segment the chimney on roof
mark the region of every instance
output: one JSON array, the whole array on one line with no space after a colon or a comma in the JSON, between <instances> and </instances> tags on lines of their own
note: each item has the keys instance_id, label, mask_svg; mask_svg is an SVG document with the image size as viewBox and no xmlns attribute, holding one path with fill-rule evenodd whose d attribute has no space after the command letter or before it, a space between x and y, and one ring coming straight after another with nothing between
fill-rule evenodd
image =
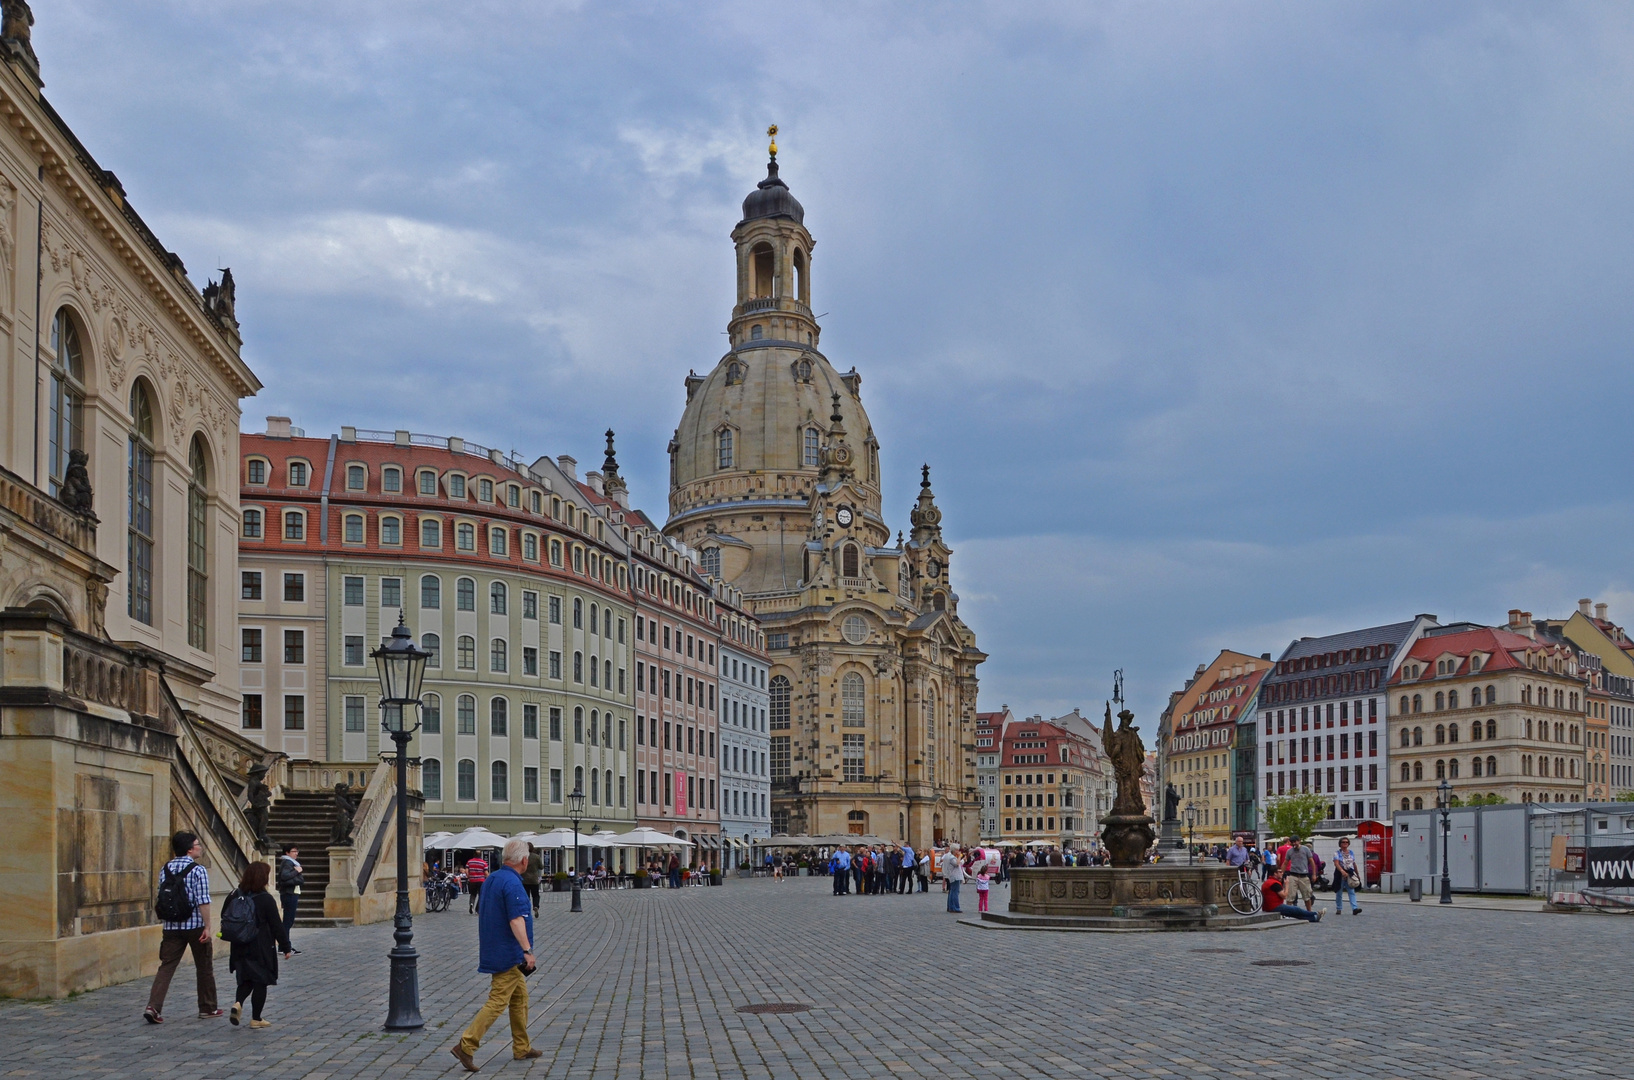
<instances>
[{"instance_id":1,"label":"chimney on roof","mask_svg":"<svg viewBox=\"0 0 1634 1080\"><path fill-rule=\"evenodd\" d=\"M590 471L586 473L586 484L598 495L605 495L603 480L603 474L598 471Z\"/></svg>"},{"instance_id":2,"label":"chimney on roof","mask_svg":"<svg viewBox=\"0 0 1634 1080\"><path fill-rule=\"evenodd\" d=\"M1260 654L1260 658L1265 661L1269 661L1272 659L1270 652L1265 652Z\"/></svg>"},{"instance_id":3,"label":"chimney on roof","mask_svg":"<svg viewBox=\"0 0 1634 1080\"><path fill-rule=\"evenodd\" d=\"M1522 624L1523 612L1519 609L1509 609L1508 614L1508 621L1506 629L1514 630L1518 630Z\"/></svg>"},{"instance_id":4,"label":"chimney on roof","mask_svg":"<svg viewBox=\"0 0 1634 1080\"><path fill-rule=\"evenodd\" d=\"M569 455L559 455L557 460L560 468L568 477L570 480L577 481L576 465L577 463L575 458Z\"/></svg>"},{"instance_id":5,"label":"chimney on roof","mask_svg":"<svg viewBox=\"0 0 1634 1080\"><path fill-rule=\"evenodd\" d=\"M1590 616L1592 605L1592 598L1583 598L1578 601L1578 612L1586 617Z\"/></svg>"},{"instance_id":6,"label":"chimney on roof","mask_svg":"<svg viewBox=\"0 0 1634 1080\"><path fill-rule=\"evenodd\" d=\"M267 416L266 437L286 439L291 438L292 426L291 417L283 416Z\"/></svg>"},{"instance_id":7,"label":"chimney on roof","mask_svg":"<svg viewBox=\"0 0 1634 1080\"><path fill-rule=\"evenodd\" d=\"M1595 604L1595 618L1601 621L1607 621L1608 605L1603 602Z\"/></svg>"}]
</instances>

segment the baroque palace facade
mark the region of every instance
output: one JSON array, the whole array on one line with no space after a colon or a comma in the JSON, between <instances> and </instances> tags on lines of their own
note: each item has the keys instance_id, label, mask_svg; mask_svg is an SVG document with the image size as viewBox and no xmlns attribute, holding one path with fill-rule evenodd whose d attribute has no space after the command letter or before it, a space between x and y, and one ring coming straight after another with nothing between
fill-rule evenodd
<instances>
[{"instance_id":1,"label":"baroque palace facade","mask_svg":"<svg viewBox=\"0 0 1634 1080\"><path fill-rule=\"evenodd\" d=\"M947 840L975 842L980 836L974 741L978 665L986 658L958 614L940 516L925 468L908 541L892 540L881 506L880 445L863 406L856 369L841 374L818 349L821 331L810 309L812 237L803 224L803 208L779 177L774 142L767 176L743 202L743 218L733 231L737 266L737 301L728 324L729 349L706 375L688 374L685 410L670 446L670 516L663 532L697 551L705 571L737 587L767 635L772 832L872 834L921 846Z\"/></svg>"}]
</instances>

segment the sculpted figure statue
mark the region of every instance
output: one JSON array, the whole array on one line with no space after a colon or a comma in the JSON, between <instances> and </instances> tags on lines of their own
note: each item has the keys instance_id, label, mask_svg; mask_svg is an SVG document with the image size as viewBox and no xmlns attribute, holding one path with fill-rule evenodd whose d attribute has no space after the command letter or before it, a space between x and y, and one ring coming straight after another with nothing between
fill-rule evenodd
<instances>
[{"instance_id":1,"label":"sculpted figure statue","mask_svg":"<svg viewBox=\"0 0 1634 1080\"><path fill-rule=\"evenodd\" d=\"M356 805L349 795L347 786L344 782L335 784L333 802L336 816L329 843L334 846L351 844Z\"/></svg>"},{"instance_id":2,"label":"sculpted figure statue","mask_svg":"<svg viewBox=\"0 0 1634 1080\"><path fill-rule=\"evenodd\" d=\"M258 763L250 768L247 779L248 817L257 841L264 848L269 848L271 843L267 833L271 797L269 788L264 781L269 768L263 763Z\"/></svg>"},{"instance_id":3,"label":"sculpted figure statue","mask_svg":"<svg viewBox=\"0 0 1634 1080\"><path fill-rule=\"evenodd\" d=\"M1167 783L1164 798L1164 821L1176 821L1181 797L1173 783Z\"/></svg>"},{"instance_id":4,"label":"sculpted figure statue","mask_svg":"<svg viewBox=\"0 0 1634 1080\"><path fill-rule=\"evenodd\" d=\"M1114 767L1117 787L1117 795L1113 810L1115 815L1138 817L1145 815L1145 805L1140 786L1145 763L1145 750L1138 732L1132 724L1134 717L1130 710L1124 709L1118 714L1119 726L1114 729L1110 707L1108 703L1104 729L1102 733L1104 750Z\"/></svg>"},{"instance_id":5,"label":"sculpted figure statue","mask_svg":"<svg viewBox=\"0 0 1634 1080\"><path fill-rule=\"evenodd\" d=\"M69 461L59 495L59 500L69 509L83 516L93 517L93 494L88 474L88 453L81 449L72 449L69 453Z\"/></svg>"}]
</instances>

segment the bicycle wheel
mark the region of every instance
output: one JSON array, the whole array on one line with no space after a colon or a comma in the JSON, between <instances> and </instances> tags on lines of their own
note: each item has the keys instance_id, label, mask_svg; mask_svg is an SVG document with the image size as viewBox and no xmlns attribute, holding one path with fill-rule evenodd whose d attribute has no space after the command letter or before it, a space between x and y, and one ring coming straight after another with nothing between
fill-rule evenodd
<instances>
[{"instance_id":1,"label":"bicycle wheel","mask_svg":"<svg viewBox=\"0 0 1634 1080\"><path fill-rule=\"evenodd\" d=\"M1249 915L1257 913L1261 906L1261 896L1258 890L1247 885L1241 880L1232 885L1228 891L1228 901L1233 910L1242 915Z\"/></svg>"}]
</instances>

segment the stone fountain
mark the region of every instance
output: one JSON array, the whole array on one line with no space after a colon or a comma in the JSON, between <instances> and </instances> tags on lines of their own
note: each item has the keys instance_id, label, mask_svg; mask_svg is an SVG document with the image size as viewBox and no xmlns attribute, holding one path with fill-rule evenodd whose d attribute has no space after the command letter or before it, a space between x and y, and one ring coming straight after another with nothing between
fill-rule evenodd
<instances>
[{"instance_id":1,"label":"stone fountain","mask_svg":"<svg viewBox=\"0 0 1634 1080\"><path fill-rule=\"evenodd\" d=\"M1011 894L1008 911L983 913L982 924L1013 928L1098 930L1103 931L1244 929L1275 925L1280 921L1275 914L1240 915L1229 906L1227 893L1238 877L1235 870L1214 861L1192 865L1169 858L1155 864L1145 861L1156 836L1139 787L1146 754L1130 709L1121 709L1114 727L1110 702L1102 735L1104 749L1115 770L1117 795L1112 814L1103 819L1102 840L1111 858L1111 866L1079 867L1020 867L1011 869Z\"/></svg>"}]
</instances>

